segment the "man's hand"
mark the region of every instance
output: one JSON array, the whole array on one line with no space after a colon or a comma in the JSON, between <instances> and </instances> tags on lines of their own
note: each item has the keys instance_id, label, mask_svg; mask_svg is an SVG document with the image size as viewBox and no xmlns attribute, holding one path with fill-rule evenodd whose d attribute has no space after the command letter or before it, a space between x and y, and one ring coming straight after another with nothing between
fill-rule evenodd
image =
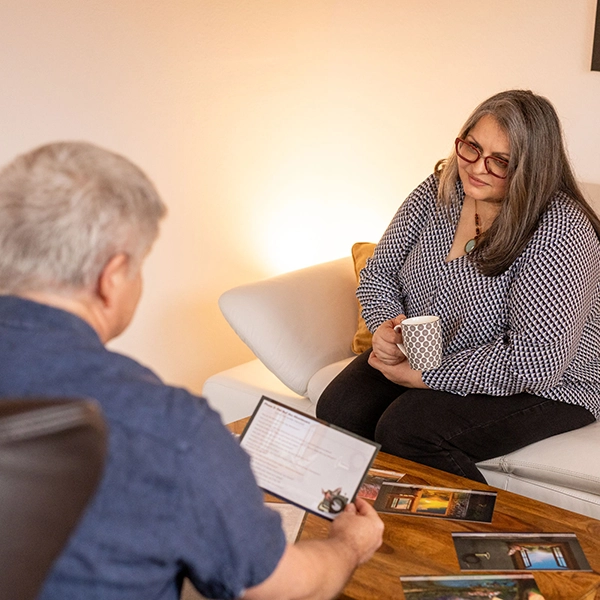
<instances>
[{"instance_id":1,"label":"man's hand","mask_svg":"<svg viewBox=\"0 0 600 600\"><path fill-rule=\"evenodd\" d=\"M342 513L337 516L330 526L329 539L304 540L288 546L274 572L264 582L246 590L243 596L244 600L330 600L337 597L357 566L369 560L382 543L384 526L378 514L370 504L358 497L353 504L348 504Z\"/></svg>"},{"instance_id":2,"label":"man's hand","mask_svg":"<svg viewBox=\"0 0 600 600\"><path fill-rule=\"evenodd\" d=\"M374 508L362 498L356 498L354 503L348 504L343 512L333 522L330 529L330 539L341 539L346 546L353 549L356 557L356 564L360 565L370 559L381 544L384 527L383 523Z\"/></svg>"},{"instance_id":3,"label":"man's hand","mask_svg":"<svg viewBox=\"0 0 600 600\"><path fill-rule=\"evenodd\" d=\"M385 363L381 360L372 352L368 360L369 365L378 370L389 380L397 384L407 388L415 388L428 389L428 386L422 381L421 371L412 370L407 360L394 365L390 365Z\"/></svg>"},{"instance_id":4,"label":"man's hand","mask_svg":"<svg viewBox=\"0 0 600 600\"><path fill-rule=\"evenodd\" d=\"M373 349L372 353L383 363L391 366L406 361L406 357L396 344L402 341L402 334L393 328L407 318L405 315L400 315L395 318L382 323L374 333L372 340Z\"/></svg>"}]
</instances>

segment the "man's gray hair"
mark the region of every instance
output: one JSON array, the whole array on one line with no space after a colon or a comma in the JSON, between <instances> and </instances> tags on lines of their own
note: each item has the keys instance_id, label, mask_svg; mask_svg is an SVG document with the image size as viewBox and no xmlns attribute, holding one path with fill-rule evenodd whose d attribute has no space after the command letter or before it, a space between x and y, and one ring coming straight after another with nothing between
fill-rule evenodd
<instances>
[{"instance_id":1,"label":"man's gray hair","mask_svg":"<svg viewBox=\"0 0 600 600\"><path fill-rule=\"evenodd\" d=\"M124 157L88 143L78 142L59 142L43 146L17 157L0 172L0 293L5 294L39 291L77 290L93 286L107 262L118 253L128 254L133 268L138 268L158 234L159 222L166 213L166 209L155 188L143 171Z\"/></svg>"}]
</instances>

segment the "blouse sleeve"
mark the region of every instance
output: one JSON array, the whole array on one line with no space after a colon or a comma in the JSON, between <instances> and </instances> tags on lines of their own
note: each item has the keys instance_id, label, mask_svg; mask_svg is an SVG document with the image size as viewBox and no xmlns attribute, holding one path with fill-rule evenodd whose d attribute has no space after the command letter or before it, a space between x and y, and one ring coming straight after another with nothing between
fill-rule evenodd
<instances>
[{"instance_id":1,"label":"blouse sleeve","mask_svg":"<svg viewBox=\"0 0 600 600\"><path fill-rule=\"evenodd\" d=\"M560 384L563 374L576 355L581 336L590 314L598 300L596 296L600 277L600 256L598 238L588 221L569 228L524 259L520 272L512 284L508 300L508 313L507 328L503 335L488 344L446 356L439 368L423 373L423 381L431 388L463 395L477 393L500 396L526 392L537 394Z\"/></svg>"},{"instance_id":2,"label":"blouse sleeve","mask_svg":"<svg viewBox=\"0 0 600 600\"><path fill-rule=\"evenodd\" d=\"M362 315L370 331L374 332L383 322L405 313L404 294L399 276L400 271L408 255L417 242L424 226L435 209L438 185L436 175L432 175L412 192L399 208L375 249L374 253L360 273L360 281L356 294L363 308Z\"/></svg>"}]
</instances>

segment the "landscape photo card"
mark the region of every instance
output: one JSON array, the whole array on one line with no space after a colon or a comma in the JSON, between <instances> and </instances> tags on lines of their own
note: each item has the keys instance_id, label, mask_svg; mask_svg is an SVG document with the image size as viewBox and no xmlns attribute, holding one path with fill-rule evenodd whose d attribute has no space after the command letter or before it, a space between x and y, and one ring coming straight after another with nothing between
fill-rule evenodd
<instances>
[{"instance_id":1,"label":"landscape photo card","mask_svg":"<svg viewBox=\"0 0 600 600\"><path fill-rule=\"evenodd\" d=\"M401 583L406 600L466 600L476 598L484 598L501 600L544 600L532 574L515 574L513 575L474 575L401 577Z\"/></svg>"},{"instance_id":2,"label":"landscape photo card","mask_svg":"<svg viewBox=\"0 0 600 600\"><path fill-rule=\"evenodd\" d=\"M302 413L283 404L263 396L240 437L240 445L250 456L252 470L259 486L268 493L315 514L332 520L345 508L346 504L353 501L381 445Z\"/></svg>"},{"instance_id":3,"label":"landscape photo card","mask_svg":"<svg viewBox=\"0 0 600 600\"><path fill-rule=\"evenodd\" d=\"M491 522L497 496L497 492L476 490L447 488L398 483L386 481L382 483L373 507L379 512L441 518L456 520L480 522Z\"/></svg>"},{"instance_id":4,"label":"landscape photo card","mask_svg":"<svg viewBox=\"0 0 600 600\"><path fill-rule=\"evenodd\" d=\"M452 536L461 570L466 571L577 571L588 571L592 570L574 533L453 533Z\"/></svg>"},{"instance_id":5,"label":"landscape photo card","mask_svg":"<svg viewBox=\"0 0 600 600\"><path fill-rule=\"evenodd\" d=\"M400 481L404 475L404 473L389 470L372 468L368 472L359 490L357 495L362 498L369 500L376 500L383 483L388 482L396 483Z\"/></svg>"}]
</instances>

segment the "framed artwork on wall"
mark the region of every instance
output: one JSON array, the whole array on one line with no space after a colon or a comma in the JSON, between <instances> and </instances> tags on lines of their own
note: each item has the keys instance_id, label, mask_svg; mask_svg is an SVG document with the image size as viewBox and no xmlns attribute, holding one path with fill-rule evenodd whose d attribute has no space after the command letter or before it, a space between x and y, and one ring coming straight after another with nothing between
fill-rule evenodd
<instances>
[{"instance_id":1,"label":"framed artwork on wall","mask_svg":"<svg viewBox=\"0 0 600 600\"><path fill-rule=\"evenodd\" d=\"M597 3L595 28L594 39L592 57L592 64L591 69L595 71L600 71L600 0Z\"/></svg>"}]
</instances>

